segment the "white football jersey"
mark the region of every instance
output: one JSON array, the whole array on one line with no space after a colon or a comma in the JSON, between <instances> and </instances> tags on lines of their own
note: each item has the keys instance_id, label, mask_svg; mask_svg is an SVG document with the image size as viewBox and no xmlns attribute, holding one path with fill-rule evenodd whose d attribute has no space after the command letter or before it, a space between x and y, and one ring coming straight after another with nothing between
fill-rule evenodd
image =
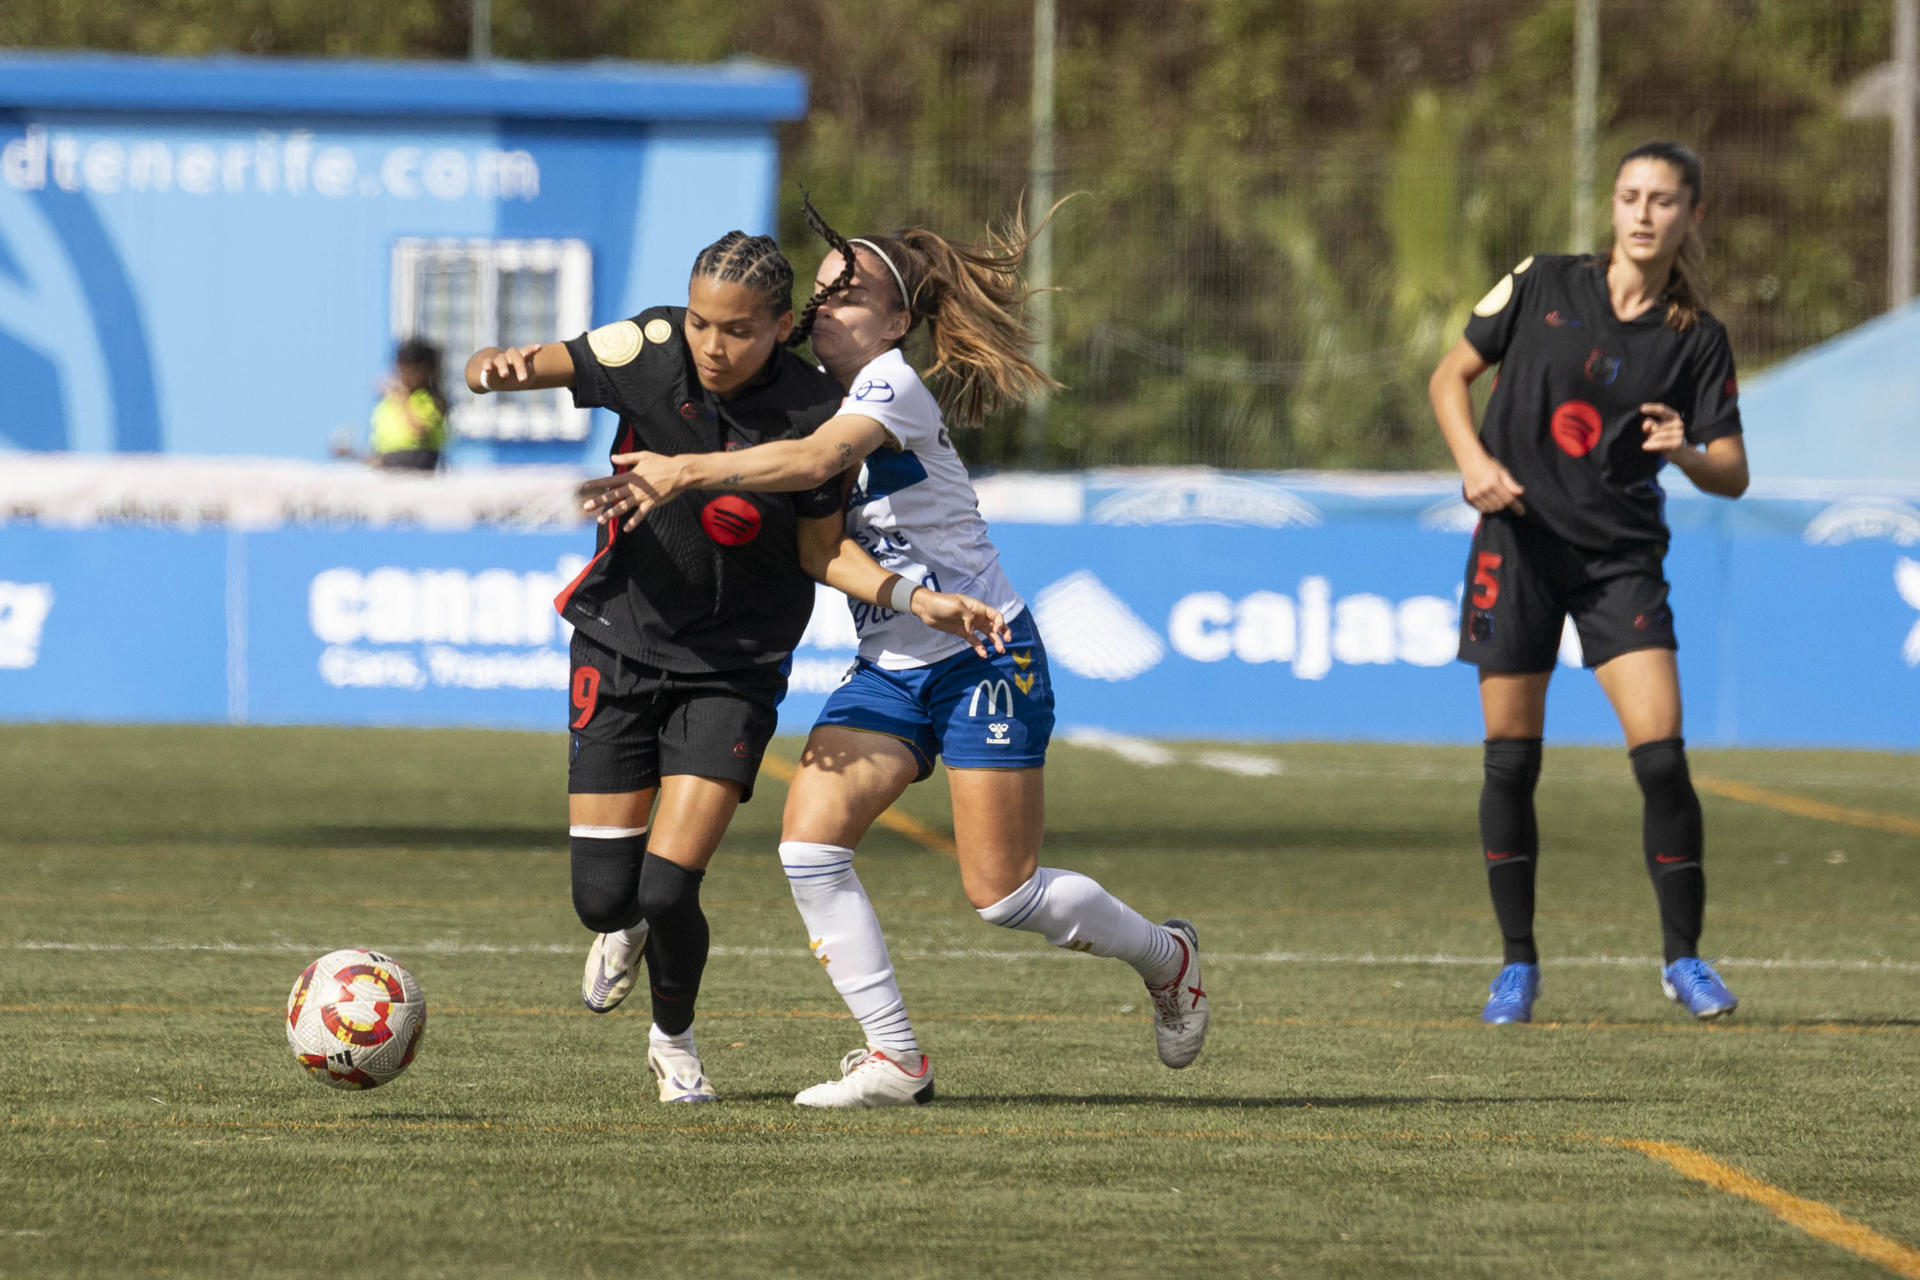
<instances>
[{"instance_id":1,"label":"white football jersey","mask_svg":"<svg viewBox=\"0 0 1920 1280\"><path fill-rule=\"evenodd\" d=\"M1010 621L1026 607L1003 573L966 468L954 448L936 400L897 348L872 359L855 377L839 413L867 417L881 424L886 438L864 461L849 499L847 530L882 567L930 589L968 594L996 607ZM927 666L966 649L959 637L931 629L912 616L856 601L851 603L863 657L888 670Z\"/></svg>"}]
</instances>

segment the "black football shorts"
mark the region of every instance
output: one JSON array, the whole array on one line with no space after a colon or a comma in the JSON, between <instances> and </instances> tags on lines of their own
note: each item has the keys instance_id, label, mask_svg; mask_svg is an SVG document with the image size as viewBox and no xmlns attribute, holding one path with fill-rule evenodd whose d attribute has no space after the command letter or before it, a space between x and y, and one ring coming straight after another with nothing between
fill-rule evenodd
<instances>
[{"instance_id":1,"label":"black football shorts","mask_svg":"<svg viewBox=\"0 0 1920 1280\"><path fill-rule=\"evenodd\" d=\"M751 798L759 764L777 725L777 706L785 691L786 677L777 665L714 673L681 673L658 670L590 640L576 630L571 647L568 720L570 735L568 794L617 794L650 789L665 775L691 775L740 782L743 804Z\"/></svg>"},{"instance_id":2,"label":"black football shorts","mask_svg":"<svg viewBox=\"0 0 1920 1280\"><path fill-rule=\"evenodd\" d=\"M1481 519L1470 546L1461 616L1459 658L1490 674L1549 673L1555 666L1566 617L1572 617L1581 646L1584 665L1591 669L1627 652L1650 648L1678 649L1663 568L1664 546L1649 543L1600 553L1577 547L1514 516L1490 515Z\"/></svg>"}]
</instances>

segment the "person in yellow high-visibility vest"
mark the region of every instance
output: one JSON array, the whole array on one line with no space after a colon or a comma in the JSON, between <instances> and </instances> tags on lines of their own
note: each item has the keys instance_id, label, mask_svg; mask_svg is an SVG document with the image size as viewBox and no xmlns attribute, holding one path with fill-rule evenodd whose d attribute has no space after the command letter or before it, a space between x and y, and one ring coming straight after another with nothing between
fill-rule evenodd
<instances>
[{"instance_id":1,"label":"person in yellow high-visibility vest","mask_svg":"<svg viewBox=\"0 0 1920 1280\"><path fill-rule=\"evenodd\" d=\"M442 382L442 354L439 346L411 337L398 345L393 370L370 418L373 466L390 469L433 471L439 464L447 436L447 401Z\"/></svg>"}]
</instances>

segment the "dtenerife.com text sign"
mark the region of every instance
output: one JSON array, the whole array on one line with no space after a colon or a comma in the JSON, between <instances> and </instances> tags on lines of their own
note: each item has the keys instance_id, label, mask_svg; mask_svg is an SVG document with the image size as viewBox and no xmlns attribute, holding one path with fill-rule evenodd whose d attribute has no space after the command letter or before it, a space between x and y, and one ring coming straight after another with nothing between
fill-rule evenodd
<instances>
[{"instance_id":1,"label":"dtenerife.com text sign","mask_svg":"<svg viewBox=\"0 0 1920 1280\"><path fill-rule=\"evenodd\" d=\"M0 719L492 726L559 731L568 715L569 631L550 604L591 553L591 532L335 530L176 531L119 526L70 529L0 524ZM1471 514L1445 495L1281 493L1268 503L1238 480L1197 495L1088 486L1047 524L994 518L994 537L1047 642L1060 724L1143 736L1474 741L1480 736L1473 671L1453 659ZM1706 501L1675 500L1670 560L1690 740L1705 745L1800 743L1920 746L1920 506L1902 499ZM813 622L795 654L782 729L803 732L855 656L846 601L822 588ZM1569 636L1550 702L1548 734L1558 740L1617 741L1617 727ZM1005 716L1001 689L975 700L983 717Z\"/></svg>"}]
</instances>

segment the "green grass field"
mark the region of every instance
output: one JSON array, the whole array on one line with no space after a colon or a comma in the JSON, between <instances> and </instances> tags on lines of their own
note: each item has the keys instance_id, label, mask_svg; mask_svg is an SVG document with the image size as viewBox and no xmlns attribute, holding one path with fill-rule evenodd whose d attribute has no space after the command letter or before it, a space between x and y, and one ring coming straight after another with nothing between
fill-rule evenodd
<instances>
[{"instance_id":1,"label":"green grass field","mask_svg":"<svg viewBox=\"0 0 1920 1280\"><path fill-rule=\"evenodd\" d=\"M1279 766L1269 777L1230 771L1191 744L1152 767L1084 746L1055 747L1047 862L1085 871L1151 915L1189 914L1207 951L1213 1037L1194 1069L1162 1069L1131 972L984 926L966 905L947 857L877 829L861 861L940 1085L933 1107L853 1114L799 1113L790 1095L827 1076L859 1036L811 957L773 853L783 785L765 774L705 882L714 942L698 1029L718 1106L663 1108L644 1067L645 1006L594 1018L577 999L586 936L568 906L561 737L497 733L8 726L0 736L0 1029L0 1276L1241 1276L1920 1276L1920 756L1825 752L1695 752L1709 832L1709 953L1744 1003L1724 1024L1696 1026L1659 994L1657 921L1638 850L1638 796L1620 750L1550 750L1541 787L1543 1022L1494 1030L1476 1019L1498 950L1475 844L1476 749L1307 745L1213 748ZM397 1083L364 1095L312 1084L284 1046L283 1001L302 965L343 944L389 949L422 980L433 1012L419 1060ZM909 793L903 811L943 831L947 804L938 779Z\"/></svg>"}]
</instances>

